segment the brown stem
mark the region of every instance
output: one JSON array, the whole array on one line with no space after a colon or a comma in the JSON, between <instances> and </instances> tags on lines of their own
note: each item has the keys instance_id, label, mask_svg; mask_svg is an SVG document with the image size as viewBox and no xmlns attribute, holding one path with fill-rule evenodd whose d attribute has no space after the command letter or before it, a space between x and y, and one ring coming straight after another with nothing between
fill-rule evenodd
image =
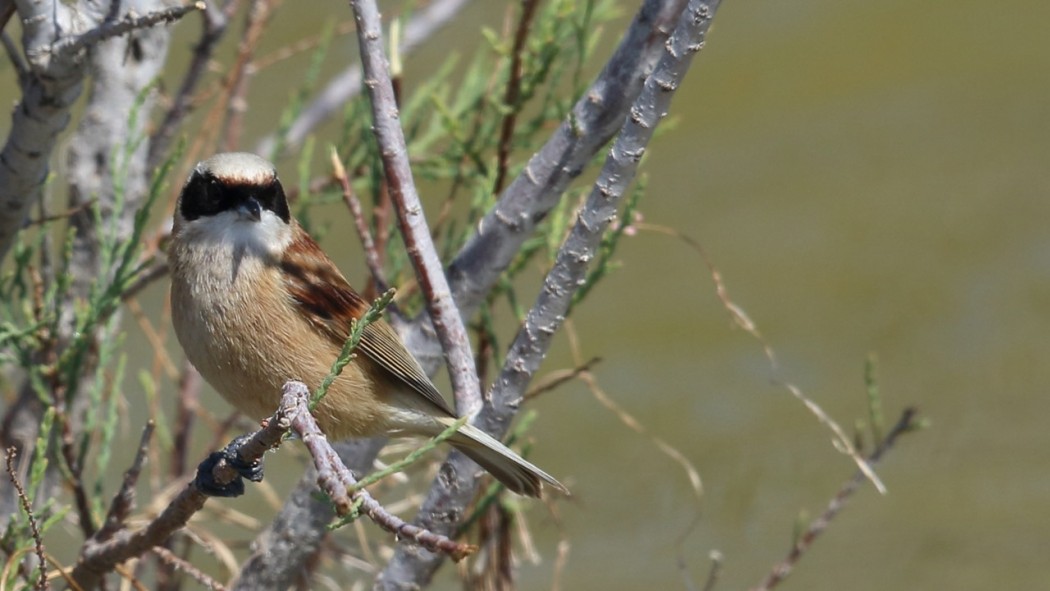
<instances>
[{"instance_id":1,"label":"brown stem","mask_svg":"<svg viewBox=\"0 0 1050 591\"><path fill-rule=\"evenodd\" d=\"M147 454L151 437L154 429L154 422L150 419L145 427L140 438L140 444L131 467L125 473L123 482L119 491L115 494L102 527L96 535L96 540L105 541L122 528L134 504L134 490Z\"/></svg>"},{"instance_id":2,"label":"brown stem","mask_svg":"<svg viewBox=\"0 0 1050 591\"><path fill-rule=\"evenodd\" d=\"M104 575L126 560L143 555L155 546L162 545L172 534L186 525L191 517L204 506L208 498L192 481L177 495L161 513L143 528L133 533L123 528L113 532L104 540L94 537L88 539L82 548L80 556L71 576L82 589L96 588ZM297 410L282 405L264 427L256 432L239 449L241 459L247 463L260 461L264 453L279 444L288 430L290 421L289 414ZM213 480L221 486L231 483L239 476L235 469L224 462L218 462L212 472Z\"/></svg>"},{"instance_id":3,"label":"brown stem","mask_svg":"<svg viewBox=\"0 0 1050 591\"><path fill-rule=\"evenodd\" d=\"M514 37L509 77L503 102L507 110L502 121L498 149L497 175L493 189L493 194L498 194L502 191L506 178L513 134L519 110L519 103L521 88L522 64L522 58L525 43L539 0L523 0L522 5L522 11Z\"/></svg>"},{"instance_id":4,"label":"brown stem","mask_svg":"<svg viewBox=\"0 0 1050 591\"><path fill-rule=\"evenodd\" d=\"M15 489L23 510L26 514L31 534L34 540L35 549L39 563L40 578L36 585L36 589L50 589L46 573L46 561L42 537L37 526L31 503L27 496L23 487L17 476L14 464L14 459L18 452L13 446L6 450L6 470Z\"/></svg>"},{"instance_id":5,"label":"brown stem","mask_svg":"<svg viewBox=\"0 0 1050 591\"><path fill-rule=\"evenodd\" d=\"M177 130L185 119L192 111L195 103L194 95L207 70L207 66L227 29L228 22L238 7L240 0L226 0L220 9L209 4L202 13L202 32L199 40L194 47L192 59L183 77L177 93L157 130L151 138L147 158L149 170L156 169L167 155L168 149Z\"/></svg>"},{"instance_id":6,"label":"brown stem","mask_svg":"<svg viewBox=\"0 0 1050 591\"><path fill-rule=\"evenodd\" d=\"M177 401L177 412L174 431L171 468L170 473L173 478L180 477L186 473L186 466L192 429L197 410L202 380L198 371L187 361L183 366L179 382L179 391Z\"/></svg>"},{"instance_id":7,"label":"brown stem","mask_svg":"<svg viewBox=\"0 0 1050 591\"><path fill-rule=\"evenodd\" d=\"M227 102L226 121L223 136L223 146L226 151L234 150L239 144L247 102L246 96L255 71L252 62L254 54L271 15L281 0L253 0L248 13L248 22L240 44L233 72L232 94Z\"/></svg>"},{"instance_id":8,"label":"brown stem","mask_svg":"<svg viewBox=\"0 0 1050 591\"><path fill-rule=\"evenodd\" d=\"M866 475L858 469L853 476L844 484L830 501L822 514L812 521L804 534L800 536L784 559L773 567L765 579L751 591L762 591L774 588L788 576L798 562L819 536L825 531L832 521L845 506L846 502L867 479ZM875 450L867 459L869 465L875 465L894 445L901 435L915 430L918 425L916 418L918 410L910 406L903 411L898 421Z\"/></svg>"},{"instance_id":9,"label":"brown stem","mask_svg":"<svg viewBox=\"0 0 1050 591\"><path fill-rule=\"evenodd\" d=\"M389 288L377 249L367 222L365 219L360 201L351 186L346 171L333 147L331 158L335 178L342 189L343 200L350 211L365 254L365 260L374 283L376 292L383 293Z\"/></svg>"}]
</instances>

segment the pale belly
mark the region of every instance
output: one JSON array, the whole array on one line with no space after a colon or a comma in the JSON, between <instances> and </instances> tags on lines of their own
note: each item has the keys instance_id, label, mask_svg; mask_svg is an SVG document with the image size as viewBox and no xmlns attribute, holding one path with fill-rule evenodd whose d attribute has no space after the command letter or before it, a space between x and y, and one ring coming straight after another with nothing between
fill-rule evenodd
<instances>
[{"instance_id":1,"label":"pale belly","mask_svg":"<svg viewBox=\"0 0 1050 591\"><path fill-rule=\"evenodd\" d=\"M246 258L234 271L192 275L175 268L172 275L172 313L176 334L188 358L209 384L231 404L255 421L270 417L278 408L283 385L289 380L303 381L313 391L326 376L339 351L315 332L292 303L278 298L279 286L267 284L262 261ZM357 360L347 366L314 413L323 431L332 439L386 434L391 430L384 417L390 415L390 406L379 401L373 394L382 378L367 370L368 363ZM273 296L261 305L257 297L239 297L238 294ZM202 265L211 269L223 269L217 265Z\"/></svg>"}]
</instances>

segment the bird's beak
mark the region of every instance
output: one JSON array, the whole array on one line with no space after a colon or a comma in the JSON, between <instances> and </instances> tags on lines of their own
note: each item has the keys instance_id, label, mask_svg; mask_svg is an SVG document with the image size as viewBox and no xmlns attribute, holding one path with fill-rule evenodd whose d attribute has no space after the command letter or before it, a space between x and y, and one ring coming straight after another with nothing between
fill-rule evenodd
<instances>
[{"instance_id":1,"label":"bird's beak","mask_svg":"<svg viewBox=\"0 0 1050 591\"><path fill-rule=\"evenodd\" d=\"M237 210L241 219L248 220L255 222L259 222L261 218L261 212L262 208L258 200L254 197L250 197L237 206Z\"/></svg>"}]
</instances>

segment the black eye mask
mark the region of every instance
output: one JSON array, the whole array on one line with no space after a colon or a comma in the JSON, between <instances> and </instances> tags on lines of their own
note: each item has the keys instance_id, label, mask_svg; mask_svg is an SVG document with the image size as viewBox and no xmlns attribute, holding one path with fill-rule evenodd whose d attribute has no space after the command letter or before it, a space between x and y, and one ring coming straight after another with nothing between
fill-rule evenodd
<instances>
[{"instance_id":1,"label":"black eye mask","mask_svg":"<svg viewBox=\"0 0 1050 591\"><path fill-rule=\"evenodd\" d=\"M180 213L185 220L190 221L203 217L209 217L235 208L253 196L264 209L273 212L286 223L290 223L290 212L282 185L275 175L268 184L236 182L232 183L224 182L205 171L195 170L183 189L180 201Z\"/></svg>"}]
</instances>

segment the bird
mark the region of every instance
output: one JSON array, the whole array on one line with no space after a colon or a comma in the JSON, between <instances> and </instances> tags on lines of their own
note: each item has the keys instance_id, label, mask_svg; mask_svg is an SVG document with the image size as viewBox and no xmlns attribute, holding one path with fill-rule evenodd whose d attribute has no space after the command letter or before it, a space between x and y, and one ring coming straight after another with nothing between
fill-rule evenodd
<instances>
[{"instance_id":1,"label":"bird","mask_svg":"<svg viewBox=\"0 0 1050 591\"><path fill-rule=\"evenodd\" d=\"M314 390L328 373L350 333L352 323L370 308L322 249L292 215L274 164L253 153L219 153L196 164L182 188L176 207L168 255L171 274L170 300L175 333L189 361L218 393L241 412L258 420L272 415L278 407L283 383L298 379ZM389 322L379 319L365 326L354 359L343 371L313 411L318 424L329 439L382 436L436 436L456 422L458 418ZM564 485L477 427L466 422L447 441L517 494L538 497L544 484L567 495Z\"/></svg>"}]
</instances>

